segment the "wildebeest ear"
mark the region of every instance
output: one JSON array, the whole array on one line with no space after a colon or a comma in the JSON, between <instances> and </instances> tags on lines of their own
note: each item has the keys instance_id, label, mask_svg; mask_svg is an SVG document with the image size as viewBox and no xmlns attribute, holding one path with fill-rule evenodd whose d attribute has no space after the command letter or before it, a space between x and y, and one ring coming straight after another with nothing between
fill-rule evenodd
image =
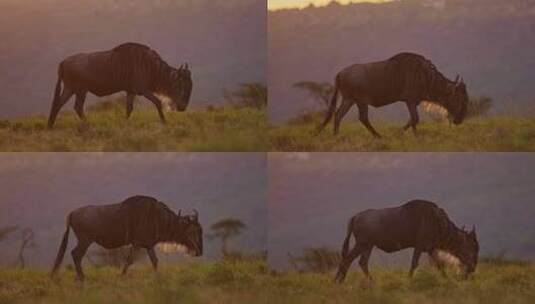
<instances>
[{"instance_id":1,"label":"wildebeest ear","mask_svg":"<svg viewBox=\"0 0 535 304\"><path fill-rule=\"evenodd\" d=\"M184 67L184 66L182 63L179 68L178 69L178 70L182 70Z\"/></svg>"},{"instance_id":2,"label":"wildebeest ear","mask_svg":"<svg viewBox=\"0 0 535 304\"><path fill-rule=\"evenodd\" d=\"M198 213L196 209L194 209L193 212L192 218L194 221L198 221Z\"/></svg>"},{"instance_id":3,"label":"wildebeest ear","mask_svg":"<svg viewBox=\"0 0 535 304\"><path fill-rule=\"evenodd\" d=\"M188 70L189 70L189 67L187 61L185 64L185 69Z\"/></svg>"}]
</instances>

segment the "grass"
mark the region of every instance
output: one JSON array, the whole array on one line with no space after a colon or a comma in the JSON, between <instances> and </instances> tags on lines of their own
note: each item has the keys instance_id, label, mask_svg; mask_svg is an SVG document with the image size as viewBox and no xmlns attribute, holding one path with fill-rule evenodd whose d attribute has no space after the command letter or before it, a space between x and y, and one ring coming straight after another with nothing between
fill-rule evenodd
<instances>
[{"instance_id":1,"label":"grass","mask_svg":"<svg viewBox=\"0 0 535 304\"><path fill-rule=\"evenodd\" d=\"M169 265L162 267L156 276L148 266L134 267L125 278L121 277L118 269L86 267L87 280L83 285L75 281L72 269L63 269L56 280L50 280L46 272L35 270L0 269L0 304L15 303L75 303L79 304L106 303L305 303L396 303L404 304L435 303L447 304L452 303L535 303L535 266L531 264L499 263L482 263L473 277L467 280L459 280L453 275L444 278L435 269L420 267L412 280L408 278L406 270L372 268L373 286L364 288L362 272L356 270L349 273L346 282L339 285L332 282L334 274L302 273L289 272L285 273L270 272L263 261L243 261L238 262L197 263L182 265Z\"/></svg>"},{"instance_id":2,"label":"grass","mask_svg":"<svg viewBox=\"0 0 535 304\"><path fill-rule=\"evenodd\" d=\"M168 151L265 151L267 147L267 127L265 110L261 109L229 106L221 107L210 107L200 110L190 110L181 113L173 112L166 112L167 125L161 124L156 111L153 107L137 105L128 121L125 117L125 107L115 102L104 102L87 110L87 122L80 121L74 112L61 111L53 131L46 129L47 116L35 116L18 119L0 121L0 151Z\"/></svg>"},{"instance_id":3,"label":"grass","mask_svg":"<svg viewBox=\"0 0 535 304\"><path fill-rule=\"evenodd\" d=\"M503 116L499 117L467 119L463 124L456 126L447 123L429 122L421 122L418 126L417 136L410 130L404 133L401 129L404 123L372 122L377 131L384 137L380 139L375 139L360 122L347 122L341 124L340 132L336 137L332 133L332 122L320 135L314 136L313 132L319 123L318 119L289 123L284 125L271 127L269 132L272 151L423 151L443 152L462 151L535 151L535 117L522 117Z\"/></svg>"},{"instance_id":4,"label":"grass","mask_svg":"<svg viewBox=\"0 0 535 304\"><path fill-rule=\"evenodd\" d=\"M241 262L195 263L184 265L169 265L160 267L158 275L148 266L133 267L126 277L121 277L119 269L107 267L100 268L90 267L85 267L86 281L82 284L75 280L75 275L72 269L63 269L55 280L51 280L45 271L27 269L23 270L12 269L0 270L0 304L32 303L43 303L112 304L127 303L131 304L168 303L267 303L266 293L262 294L256 287L262 284L268 274L265 262L261 261Z\"/></svg>"}]
</instances>

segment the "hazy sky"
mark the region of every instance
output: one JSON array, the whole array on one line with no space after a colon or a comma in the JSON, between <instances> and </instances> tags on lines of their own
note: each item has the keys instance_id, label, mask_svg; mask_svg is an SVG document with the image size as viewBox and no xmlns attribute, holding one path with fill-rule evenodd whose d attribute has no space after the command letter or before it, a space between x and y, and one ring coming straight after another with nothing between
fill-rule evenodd
<instances>
[{"instance_id":1,"label":"hazy sky","mask_svg":"<svg viewBox=\"0 0 535 304\"><path fill-rule=\"evenodd\" d=\"M319 5L324 5L329 3L333 0L268 0L268 9L272 10L277 9L286 8L301 7L305 7L310 4ZM354 1L348 0L338 0L339 3L346 4L352 2L387 2L392 0L352 0Z\"/></svg>"},{"instance_id":2,"label":"hazy sky","mask_svg":"<svg viewBox=\"0 0 535 304\"><path fill-rule=\"evenodd\" d=\"M508 257L535 259L535 205L532 200L535 189L535 155L519 153L498 154L494 153L276 153L269 156L269 188L268 192L269 220L268 248L270 265L276 267L287 267L288 252L298 256L304 248L326 246L340 251L349 218L364 209L397 206L413 199L426 199L439 204L457 225L476 226L482 255L495 255L505 252ZM389 256L376 249L372 257L372 263L408 266L409 249Z\"/></svg>"},{"instance_id":3,"label":"hazy sky","mask_svg":"<svg viewBox=\"0 0 535 304\"><path fill-rule=\"evenodd\" d=\"M248 226L242 235L231 241L231 248L248 252L266 249L267 228L265 156L261 153L2 153L0 157L0 227L16 225L22 228L28 227L34 229L38 247L28 252L27 258L32 266L49 266L57 252L58 246L65 228L65 220L68 212L85 205L118 203L130 196L139 194L152 196L165 203L176 212L181 208L183 214L198 209L201 223L208 234L210 225L221 219L230 217L240 219ZM0 242L0 265L9 265L16 261L20 232L15 232L7 240ZM219 253L219 241L205 238L205 258L213 258ZM71 235L68 248L74 248L76 238ZM65 264L71 263L70 255L66 255ZM92 245L92 251L100 246Z\"/></svg>"}]
</instances>

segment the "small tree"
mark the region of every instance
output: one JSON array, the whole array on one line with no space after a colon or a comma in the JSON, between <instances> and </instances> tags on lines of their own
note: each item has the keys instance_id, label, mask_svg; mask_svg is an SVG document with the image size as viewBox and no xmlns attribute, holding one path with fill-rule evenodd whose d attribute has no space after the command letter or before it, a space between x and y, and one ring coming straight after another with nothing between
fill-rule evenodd
<instances>
[{"instance_id":1,"label":"small tree","mask_svg":"<svg viewBox=\"0 0 535 304\"><path fill-rule=\"evenodd\" d=\"M247 227L241 220L231 218L227 218L219 221L213 224L212 224L210 228L212 232L211 237L220 238L222 246L221 251L223 257L227 256L229 252L228 249L228 243L229 239L238 235Z\"/></svg>"},{"instance_id":2,"label":"small tree","mask_svg":"<svg viewBox=\"0 0 535 304\"><path fill-rule=\"evenodd\" d=\"M267 88L265 84L256 82L257 83L244 83L239 86L239 88L233 91L224 91L224 97L229 103L238 105L240 106L258 108L265 108L267 105L268 96L267 98Z\"/></svg>"},{"instance_id":3,"label":"small tree","mask_svg":"<svg viewBox=\"0 0 535 304\"><path fill-rule=\"evenodd\" d=\"M312 99L321 105L322 107L327 108L329 104L331 98L334 91L334 88L332 84L325 82L302 81L294 84L293 83L293 87L299 89L306 91Z\"/></svg>"},{"instance_id":4,"label":"small tree","mask_svg":"<svg viewBox=\"0 0 535 304\"><path fill-rule=\"evenodd\" d=\"M302 256L295 257L290 253L288 253L289 261L292 265L296 271L317 272L324 273L336 268L339 264L341 260L341 256L339 252L330 248L326 247L314 247L312 248L306 248L303 252Z\"/></svg>"},{"instance_id":5,"label":"small tree","mask_svg":"<svg viewBox=\"0 0 535 304\"><path fill-rule=\"evenodd\" d=\"M35 248L36 244L34 240L34 233L32 229L30 228L26 228L22 230L21 235L21 245L19 250L18 259L18 266L25 269L26 263L24 256L24 253L25 249L30 248Z\"/></svg>"}]
</instances>

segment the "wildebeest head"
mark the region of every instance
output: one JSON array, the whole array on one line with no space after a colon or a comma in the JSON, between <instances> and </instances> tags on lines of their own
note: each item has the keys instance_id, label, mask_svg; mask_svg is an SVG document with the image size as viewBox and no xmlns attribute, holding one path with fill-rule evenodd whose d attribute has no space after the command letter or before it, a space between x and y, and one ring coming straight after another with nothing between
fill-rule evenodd
<instances>
[{"instance_id":1,"label":"wildebeest head","mask_svg":"<svg viewBox=\"0 0 535 304\"><path fill-rule=\"evenodd\" d=\"M449 85L448 95L445 106L449 114L453 119L453 124L461 124L465 118L468 104L468 96L466 86L461 78L460 83L458 75L455 81Z\"/></svg>"},{"instance_id":2,"label":"wildebeest head","mask_svg":"<svg viewBox=\"0 0 535 304\"><path fill-rule=\"evenodd\" d=\"M196 210L192 215L181 216L178 212L177 223L175 226L174 239L175 242L182 245L186 247L188 254L195 256L201 256L203 253L203 231L198 219L198 214Z\"/></svg>"},{"instance_id":3,"label":"wildebeest head","mask_svg":"<svg viewBox=\"0 0 535 304\"><path fill-rule=\"evenodd\" d=\"M458 251L457 255L463 265L464 270L465 274L470 274L474 272L477 266L479 250L479 246L475 230L475 226L470 232L462 230L460 239L458 245Z\"/></svg>"},{"instance_id":4,"label":"wildebeest head","mask_svg":"<svg viewBox=\"0 0 535 304\"><path fill-rule=\"evenodd\" d=\"M172 73L172 82L169 94L172 101L172 109L176 111L185 111L189 103L191 95L192 89L192 83L191 72L187 63L185 65L181 65L178 69L174 69Z\"/></svg>"}]
</instances>

